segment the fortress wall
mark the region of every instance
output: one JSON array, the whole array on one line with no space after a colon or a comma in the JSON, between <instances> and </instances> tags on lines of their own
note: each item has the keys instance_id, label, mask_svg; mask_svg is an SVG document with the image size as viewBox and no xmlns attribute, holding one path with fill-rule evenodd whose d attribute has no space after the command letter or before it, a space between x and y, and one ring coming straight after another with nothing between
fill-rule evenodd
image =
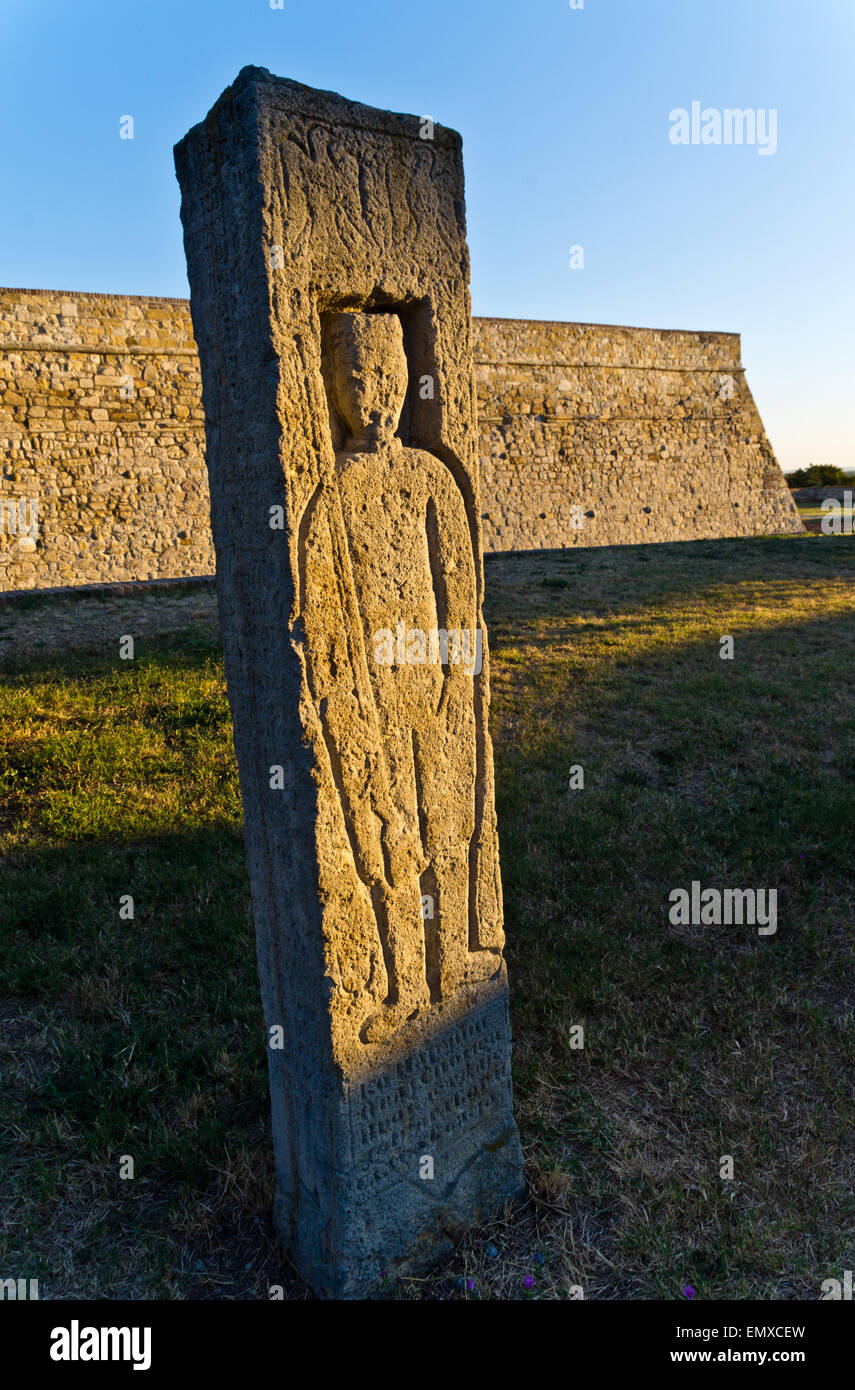
<instances>
[{"instance_id":1,"label":"fortress wall","mask_svg":"<svg viewBox=\"0 0 855 1390\"><path fill-rule=\"evenodd\" d=\"M518 320L474 319L473 324L481 442L482 523L485 551L651 542L803 530L743 373L738 335Z\"/></svg>"},{"instance_id":2,"label":"fortress wall","mask_svg":"<svg viewBox=\"0 0 855 1390\"><path fill-rule=\"evenodd\" d=\"M38 539L33 551L5 528L0 538L0 590L213 573L199 366L187 301L180 300L6 289L0 292L0 509L7 498L38 498Z\"/></svg>"},{"instance_id":3,"label":"fortress wall","mask_svg":"<svg viewBox=\"0 0 855 1390\"><path fill-rule=\"evenodd\" d=\"M473 323L480 420L481 505L485 550L626 543L802 529L741 371L738 336L476 318ZM0 289L0 590L209 574L213 571L199 371L188 302L174 299ZM721 399L720 377L734 381L733 399ZM36 500L38 533L34 544L27 534Z\"/></svg>"}]
</instances>

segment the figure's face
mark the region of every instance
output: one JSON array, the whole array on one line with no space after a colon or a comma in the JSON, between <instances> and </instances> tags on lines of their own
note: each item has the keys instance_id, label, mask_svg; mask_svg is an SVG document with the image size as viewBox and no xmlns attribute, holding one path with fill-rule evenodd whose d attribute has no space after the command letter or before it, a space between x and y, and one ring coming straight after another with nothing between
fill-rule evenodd
<instances>
[{"instance_id":1,"label":"figure's face","mask_svg":"<svg viewBox=\"0 0 855 1390\"><path fill-rule=\"evenodd\" d=\"M359 314L343 313L335 316L331 326L332 367L336 405L350 432L352 444L364 446L390 440L397 428L407 389L408 371L400 319L396 314Z\"/></svg>"}]
</instances>

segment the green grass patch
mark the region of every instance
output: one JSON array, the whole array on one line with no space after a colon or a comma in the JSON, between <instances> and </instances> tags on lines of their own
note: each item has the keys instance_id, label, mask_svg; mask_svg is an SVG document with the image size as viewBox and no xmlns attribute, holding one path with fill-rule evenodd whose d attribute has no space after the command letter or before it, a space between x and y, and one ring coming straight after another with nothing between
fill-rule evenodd
<instances>
[{"instance_id":1,"label":"green grass patch","mask_svg":"<svg viewBox=\"0 0 855 1390\"><path fill-rule=\"evenodd\" d=\"M439 1276L409 1288L416 1297L523 1297L523 1274L535 1275L534 1297L563 1297L574 1282L590 1297L677 1298L687 1282L704 1298L812 1298L855 1259L852 1066L855 1037L852 858L855 780L855 549L846 537L749 540L487 557L486 570L497 794L514 1030L516 1101L533 1190L529 1206L469 1240ZM209 616L176 632L150 631L133 662L81 629L79 645L52 658L27 633L69 613L65 599L24 611L0 681L0 921L0 1204L0 1272L41 1279L41 1297L266 1297L270 1282L302 1295L269 1233L271 1189L264 1040L241 830L241 812L219 643ZM699 879L704 886L777 888L779 932L763 939L750 927L675 927L668 921L669 891ZM164 593L156 604L168 629L177 599ZM135 1179L119 1179L121 1155L134 1157ZM734 660L720 660L721 636L734 637ZM734 1180L719 1177L722 1156L733 1155ZM123 896L134 897L133 920L119 915ZM488 1237L501 1258L483 1256Z\"/></svg>"}]
</instances>

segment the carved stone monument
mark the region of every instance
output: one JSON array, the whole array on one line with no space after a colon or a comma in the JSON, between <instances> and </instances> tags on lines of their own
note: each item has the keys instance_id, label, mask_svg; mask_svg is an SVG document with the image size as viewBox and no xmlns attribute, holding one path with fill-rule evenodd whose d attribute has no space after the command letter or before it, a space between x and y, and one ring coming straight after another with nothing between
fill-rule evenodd
<instances>
[{"instance_id":1,"label":"carved stone monument","mask_svg":"<svg viewBox=\"0 0 855 1390\"><path fill-rule=\"evenodd\" d=\"M522 1157L511 1105L510 1044L483 623L475 412L460 137L426 119L379 111L248 67L176 149L194 329L200 352L220 615L240 782L268 1043L277 1185L274 1218L279 1237L317 1292L334 1297L368 1296L396 1276L429 1268L468 1224L490 1215L522 1189Z\"/></svg>"}]
</instances>

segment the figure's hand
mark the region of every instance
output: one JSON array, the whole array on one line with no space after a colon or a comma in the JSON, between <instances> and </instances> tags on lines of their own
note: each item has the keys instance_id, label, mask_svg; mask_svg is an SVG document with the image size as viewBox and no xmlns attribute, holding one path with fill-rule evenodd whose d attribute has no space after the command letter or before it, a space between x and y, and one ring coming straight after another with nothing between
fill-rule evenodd
<instances>
[{"instance_id":1,"label":"figure's hand","mask_svg":"<svg viewBox=\"0 0 855 1390\"><path fill-rule=\"evenodd\" d=\"M447 675L437 714L452 737L458 738L470 733L474 735L475 716L472 679L452 668Z\"/></svg>"},{"instance_id":2,"label":"figure's hand","mask_svg":"<svg viewBox=\"0 0 855 1390\"><path fill-rule=\"evenodd\" d=\"M382 834L383 845L388 857L393 884L398 883L409 877L418 877L427 866L428 862L423 851L420 834L415 827L410 827L403 817L396 815L384 826Z\"/></svg>"}]
</instances>

